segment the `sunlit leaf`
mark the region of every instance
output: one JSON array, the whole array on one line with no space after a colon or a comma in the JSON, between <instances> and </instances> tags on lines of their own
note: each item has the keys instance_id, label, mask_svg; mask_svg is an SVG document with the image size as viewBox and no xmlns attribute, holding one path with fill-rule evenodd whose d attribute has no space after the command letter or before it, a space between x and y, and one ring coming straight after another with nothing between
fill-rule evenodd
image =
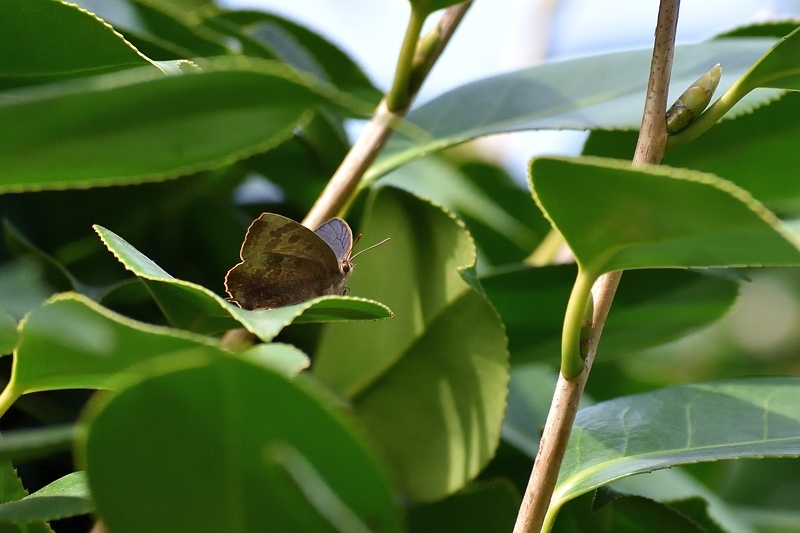
<instances>
[{"instance_id":1,"label":"sunlit leaf","mask_svg":"<svg viewBox=\"0 0 800 533\"><path fill-rule=\"evenodd\" d=\"M18 92L11 98L0 100L0 118L6 140L0 147L0 165L3 169L0 192L98 186L160 180L219 166L270 148L290 137L294 128L303 122L314 107L324 103L335 105L336 96L327 88L300 77L286 65L249 58L229 58L205 59L201 71L190 69L171 75L139 69ZM59 116L56 129L52 119Z\"/></svg>"},{"instance_id":2,"label":"sunlit leaf","mask_svg":"<svg viewBox=\"0 0 800 533\"><path fill-rule=\"evenodd\" d=\"M395 319L368 325L336 324L327 325L314 358L314 373L349 397L356 414L390 459L396 481L414 500L430 501L459 489L479 472L493 454L498 442L508 375L506 339L496 313L483 294L468 282L475 259L475 247L462 225L439 208L404 191L386 187L378 190L370 201L361 230L370 235L387 236L393 239L379 250L359 257L359 271L352 279L353 292L371 294L389 303L395 312Z\"/></svg>"},{"instance_id":3,"label":"sunlit leaf","mask_svg":"<svg viewBox=\"0 0 800 533\"><path fill-rule=\"evenodd\" d=\"M228 33L237 38L247 37L259 47L252 51L247 48L249 41L243 42L244 52L253 55L279 59L294 67L315 77L321 81L331 83L340 90L353 94L362 99L377 104L382 94L370 81L367 76L351 57L330 41L314 31L275 14L256 11L222 11L209 17L207 21L220 31L234 27L240 31Z\"/></svg>"},{"instance_id":4,"label":"sunlit leaf","mask_svg":"<svg viewBox=\"0 0 800 533\"><path fill-rule=\"evenodd\" d=\"M399 531L393 496L379 466L352 425L339 410L325 403L312 382L291 381L274 371L231 357L218 358L211 354L187 358L182 366L176 360L168 365L152 364L146 379L130 384L117 394L96 399L83 419L89 434L79 452L99 514L110 530L121 532L162 531L214 531L239 532L281 530L312 531L343 531L335 527L352 519L382 531ZM136 420L148 419L147 432L141 431Z\"/></svg>"},{"instance_id":5,"label":"sunlit leaf","mask_svg":"<svg viewBox=\"0 0 800 533\"><path fill-rule=\"evenodd\" d=\"M796 179L795 169L800 163L800 152L794 148L800 136L800 95L790 91L777 101L751 114L744 115L733 120L723 120L693 141L674 148L665 155L661 164L713 173L742 187L771 209L781 212L795 214L800 212L800 180ZM635 146L637 134L633 132L605 131L593 131L584 147L584 154L630 160Z\"/></svg>"},{"instance_id":6,"label":"sunlit leaf","mask_svg":"<svg viewBox=\"0 0 800 533\"><path fill-rule=\"evenodd\" d=\"M690 463L728 459L772 457L800 457L800 378L753 378L747 379L684 385L604 402L582 410L578 413L553 497L550 512L551 518L566 501L595 488L629 475Z\"/></svg>"},{"instance_id":7,"label":"sunlit leaf","mask_svg":"<svg viewBox=\"0 0 800 533\"><path fill-rule=\"evenodd\" d=\"M0 504L0 522L11 523L23 523L38 520L45 521L56 520L90 513L95 509L89 493L84 472L73 472L53 482L36 492L21 499Z\"/></svg>"},{"instance_id":8,"label":"sunlit leaf","mask_svg":"<svg viewBox=\"0 0 800 533\"><path fill-rule=\"evenodd\" d=\"M743 190L713 175L663 167L632 167L629 163L595 158L542 158L532 161L531 182L536 200L567 241L582 269L591 277L615 270L641 268L739 266L784 266L800 264L800 241L770 212Z\"/></svg>"},{"instance_id":9,"label":"sunlit leaf","mask_svg":"<svg viewBox=\"0 0 800 533\"><path fill-rule=\"evenodd\" d=\"M47 303L27 316L20 328L21 339L14 353L14 366L8 387L18 395L36 391L69 388L104 388L113 375L147 359L215 345L215 340L167 328L141 323L115 313L78 294L66 293L54 297Z\"/></svg>"},{"instance_id":10,"label":"sunlit leaf","mask_svg":"<svg viewBox=\"0 0 800 533\"><path fill-rule=\"evenodd\" d=\"M67 3L49 0L5 0L3 4L4 26L0 36L0 50L4 51L3 60L0 64L0 89L39 84L118 71L147 65L151 71L158 71L148 59L140 54L112 28L91 14Z\"/></svg>"},{"instance_id":11,"label":"sunlit leaf","mask_svg":"<svg viewBox=\"0 0 800 533\"><path fill-rule=\"evenodd\" d=\"M368 173L368 182L396 167L434 151L486 135L517 131L547 129L636 129L640 126L651 56L650 48L636 51L618 52L544 64L527 69L491 77L462 86L442 95L412 111L407 118L413 127L399 130L405 135L415 130L411 141L396 134ZM717 63L721 63L725 72L718 90L719 95L751 67L776 40L769 38L717 39L697 45L677 46L671 78L672 93L678 95L701 74ZM745 112L774 97L775 93L770 92L748 101L748 105L739 108L739 112Z\"/></svg>"}]
</instances>

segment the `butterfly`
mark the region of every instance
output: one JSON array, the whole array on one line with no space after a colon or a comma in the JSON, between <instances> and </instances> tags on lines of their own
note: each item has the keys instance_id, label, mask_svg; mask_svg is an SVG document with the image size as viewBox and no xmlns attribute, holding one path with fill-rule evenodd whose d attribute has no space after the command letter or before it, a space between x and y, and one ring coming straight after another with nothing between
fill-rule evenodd
<instances>
[{"instance_id":1,"label":"butterfly","mask_svg":"<svg viewBox=\"0 0 800 533\"><path fill-rule=\"evenodd\" d=\"M353 233L347 222L340 218L332 218L313 231L293 220L275 213L263 213L248 228L240 253L241 262L229 270L225 279L225 288L230 300L245 309L259 309L274 308L294 304L323 295L343 295L347 289L345 283L355 266L352 262ZM383 244L387 239L366 249Z\"/></svg>"}]
</instances>

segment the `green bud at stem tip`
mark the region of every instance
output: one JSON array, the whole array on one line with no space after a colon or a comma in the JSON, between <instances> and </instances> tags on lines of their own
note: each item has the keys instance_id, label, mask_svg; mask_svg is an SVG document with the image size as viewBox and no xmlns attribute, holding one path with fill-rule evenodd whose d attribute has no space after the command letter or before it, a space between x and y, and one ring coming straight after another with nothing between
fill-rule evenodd
<instances>
[{"instance_id":1,"label":"green bud at stem tip","mask_svg":"<svg viewBox=\"0 0 800 533\"><path fill-rule=\"evenodd\" d=\"M695 117L699 116L708 105L719 83L722 70L719 64L717 64L693 83L675 102L667 112L666 116L668 133L673 134L679 132L691 123Z\"/></svg>"}]
</instances>

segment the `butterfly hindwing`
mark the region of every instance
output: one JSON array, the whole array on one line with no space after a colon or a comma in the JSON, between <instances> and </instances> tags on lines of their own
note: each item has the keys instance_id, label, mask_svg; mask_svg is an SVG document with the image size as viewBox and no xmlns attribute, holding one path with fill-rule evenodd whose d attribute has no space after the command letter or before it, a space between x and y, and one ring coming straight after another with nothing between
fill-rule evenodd
<instances>
[{"instance_id":1,"label":"butterfly hindwing","mask_svg":"<svg viewBox=\"0 0 800 533\"><path fill-rule=\"evenodd\" d=\"M348 224L343 220L339 218L332 218L319 227L315 232L318 235L328 244L335 254L338 262L341 263L349 259L353 245L353 236L352 231Z\"/></svg>"}]
</instances>

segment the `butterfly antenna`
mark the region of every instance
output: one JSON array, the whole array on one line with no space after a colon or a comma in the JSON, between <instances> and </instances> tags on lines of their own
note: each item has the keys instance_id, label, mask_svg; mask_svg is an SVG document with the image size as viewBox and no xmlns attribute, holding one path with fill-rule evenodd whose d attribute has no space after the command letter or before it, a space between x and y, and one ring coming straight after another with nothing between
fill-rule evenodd
<instances>
[{"instance_id":1,"label":"butterfly antenna","mask_svg":"<svg viewBox=\"0 0 800 533\"><path fill-rule=\"evenodd\" d=\"M383 240L362 250L351 256L351 260L353 259L364 252L374 248L383 244L390 240L390 238L387 238Z\"/></svg>"}]
</instances>

